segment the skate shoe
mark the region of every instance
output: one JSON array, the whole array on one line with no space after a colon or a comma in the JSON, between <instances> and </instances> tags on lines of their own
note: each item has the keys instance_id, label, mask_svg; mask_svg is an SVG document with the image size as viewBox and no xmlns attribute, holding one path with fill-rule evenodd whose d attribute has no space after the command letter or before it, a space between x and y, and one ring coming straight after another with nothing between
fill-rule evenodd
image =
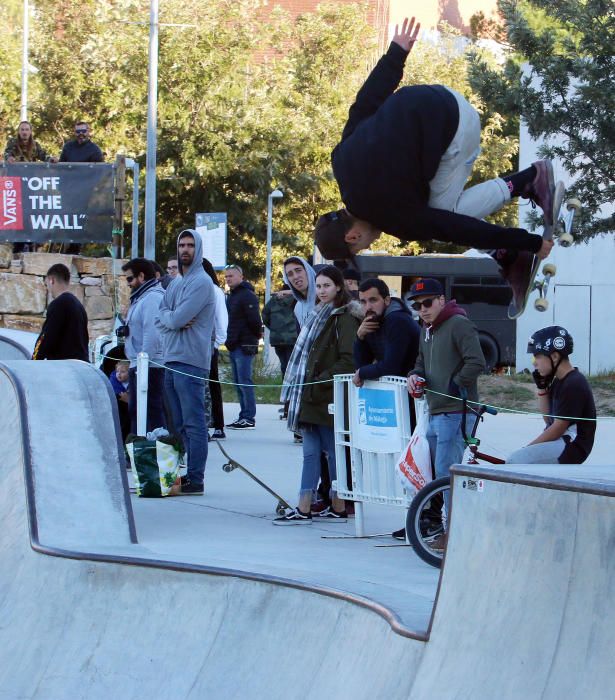
<instances>
[{"instance_id":1,"label":"skate shoe","mask_svg":"<svg viewBox=\"0 0 615 700\"><path fill-rule=\"evenodd\" d=\"M554 174L551 160L540 160L531 164L537 169L537 174L533 181L524 190L521 196L530 199L533 206L538 206L542 209L544 221L546 225L553 225L553 209L555 185Z\"/></svg>"},{"instance_id":2,"label":"skate shoe","mask_svg":"<svg viewBox=\"0 0 615 700\"><path fill-rule=\"evenodd\" d=\"M306 514L301 512L298 508L296 508L283 516L276 518L271 522L275 525L280 525L284 526L291 525L306 525L312 523L312 517L311 513Z\"/></svg>"},{"instance_id":3,"label":"skate shoe","mask_svg":"<svg viewBox=\"0 0 615 700\"><path fill-rule=\"evenodd\" d=\"M501 275L511 287L513 294L513 302L516 308L520 309L523 307L529 284L532 273L535 258L534 254L528 251L518 251L518 255L514 262L510 265L501 269Z\"/></svg>"},{"instance_id":4,"label":"skate shoe","mask_svg":"<svg viewBox=\"0 0 615 700\"><path fill-rule=\"evenodd\" d=\"M346 522L348 517L346 510L339 512L334 511L332 507L328 507L317 515L317 520L319 521L342 522Z\"/></svg>"}]
</instances>

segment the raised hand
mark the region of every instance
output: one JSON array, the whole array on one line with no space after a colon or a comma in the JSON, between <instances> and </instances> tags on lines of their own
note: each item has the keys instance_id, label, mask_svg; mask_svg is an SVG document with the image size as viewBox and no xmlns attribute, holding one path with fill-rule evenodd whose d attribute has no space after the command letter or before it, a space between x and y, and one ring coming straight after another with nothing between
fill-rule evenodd
<instances>
[{"instance_id":1,"label":"raised hand","mask_svg":"<svg viewBox=\"0 0 615 700\"><path fill-rule=\"evenodd\" d=\"M415 17L410 18L412 19L404 18L401 29L399 29L399 25L396 25L394 34L392 41L398 44L403 49L409 53L418 39L418 35L420 28L420 23L415 23Z\"/></svg>"}]
</instances>

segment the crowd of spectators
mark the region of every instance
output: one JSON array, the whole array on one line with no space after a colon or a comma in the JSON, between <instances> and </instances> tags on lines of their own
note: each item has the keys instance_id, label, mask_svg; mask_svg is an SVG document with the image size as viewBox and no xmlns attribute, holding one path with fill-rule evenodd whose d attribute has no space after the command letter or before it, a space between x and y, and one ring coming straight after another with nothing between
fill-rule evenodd
<instances>
[{"instance_id":1,"label":"crowd of spectators","mask_svg":"<svg viewBox=\"0 0 615 700\"><path fill-rule=\"evenodd\" d=\"M352 513L353 504L341 500L332 488L336 475L333 418L327 409L333 398L333 375L349 373L356 388L385 376L406 376L409 396L418 396L424 385L429 416L425 435L430 449L434 477L448 476L450 465L461 461L465 446L461 431L461 397L478 402L478 377L486 368L476 328L454 299L447 300L441 282L428 278L416 280L406 298L410 306L393 296L383 279L371 278L361 281L355 270L341 272L336 266L312 266L300 256L287 257L281 269L284 286L273 294L260 315L259 299L237 263L225 267L226 296L211 262L203 258L201 235L187 228L177 236L177 257L168 259L166 272L153 261L135 257L123 266L131 293L124 324L117 334L123 338L126 361L119 361L109 377L117 399L123 434L137 432L136 398L138 353L146 352L149 357L146 431L165 426L182 438L187 454L187 474L182 477L181 494L203 495L209 441L226 439L225 428L255 430L257 409L253 373L264 324L270 331L269 341L278 356L284 381L281 396L282 416L304 451L298 506L273 522L278 525L307 524L316 518L343 523ZM595 426L595 409L588 382L568 361L574 344L564 328L552 327L537 332L528 349L534 356L540 410L547 416L568 416L547 420L545 431L528 445L511 456L511 461L583 462L592 450ZM62 264L50 267L45 280L52 301L34 352L34 359L88 359L87 315L81 303L69 292L70 272ZM225 426L218 364L221 345L226 345L240 408L238 419ZM416 420L410 399L411 430ZM446 546L446 532L435 547ZM403 528L392 535L403 537Z\"/></svg>"}]
</instances>

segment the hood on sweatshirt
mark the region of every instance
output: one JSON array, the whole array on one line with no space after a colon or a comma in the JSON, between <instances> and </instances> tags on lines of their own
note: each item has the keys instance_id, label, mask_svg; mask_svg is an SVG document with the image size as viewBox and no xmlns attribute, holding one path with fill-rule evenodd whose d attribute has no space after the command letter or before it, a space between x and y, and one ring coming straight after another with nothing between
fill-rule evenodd
<instances>
[{"instance_id":1,"label":"hood on sweatshirt","mask_svg":"<svg viewBox=\"0 0 615 700\"><path fill-rule=\"evenodd\" d=\"M179 275L183 276L187 275L194 274L194 268L199 267L202 271L203 245L201 235L196 230L188 228L181 231L178 236L177 241L177 258ZM185 273L182 265L179 250L179 243L185 236L193 236L195 243L195 249L193 261Z\"/></svg>"},{"instance_id":2,"label":"hood on sweatshirt","mask_svg":"<svg viewBox=\"0 0 615 700\"><path fill-rule=\"evenodd\" d=\"M316 283L315 285L316 273L310 264L304 259L298 256L291 256L284 261L283 272L283 277L284 281L289 287L296 302L294 309L294 313L297 319L300 329L304 324L306 319L314 309L316 305ZM288 262L295 262L303 266L307 274L308 288L306 297L303 297L293 286L288 280L286 273L285 267Z\"/></svg>"},{"instance_id":3,"label":"hood on sweatshirt","mask_svg":"<svg viewBox=\"0 0 615 700\"><path fill-rule=\"evenodd\" d=\"M426 340L429 339L430 335L447 320L453 316L460 315L467 317L466 311L456 303L456 300L452 299L446 303L432 324L426 327Z\"/></svg>"}]
</instances>

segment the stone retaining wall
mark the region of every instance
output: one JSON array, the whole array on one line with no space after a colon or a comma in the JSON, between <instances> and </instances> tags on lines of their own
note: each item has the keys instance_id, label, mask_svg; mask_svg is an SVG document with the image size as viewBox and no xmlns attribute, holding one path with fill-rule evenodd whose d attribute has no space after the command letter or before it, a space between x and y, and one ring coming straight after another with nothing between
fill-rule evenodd
<instances>
[{"instance_id":1,"label":"stone retaining wall","mask_svg":"<svg viewBox=\"0 0 615 700\"><path fill-rule=\"evenodd\" d=\"M22 253L14 260L11 245L0 245L0 326L38 333L43 325L46 309L50 301L44 282L44 276L51 265L58 263L66 264L71 273L70 291L83 303L88 315L90 340L112 330L116 303L119 311L128 305L130 291L121 268L126 261L109 258L96 258L50 253Z\"/></svg>"}]
</instances>

